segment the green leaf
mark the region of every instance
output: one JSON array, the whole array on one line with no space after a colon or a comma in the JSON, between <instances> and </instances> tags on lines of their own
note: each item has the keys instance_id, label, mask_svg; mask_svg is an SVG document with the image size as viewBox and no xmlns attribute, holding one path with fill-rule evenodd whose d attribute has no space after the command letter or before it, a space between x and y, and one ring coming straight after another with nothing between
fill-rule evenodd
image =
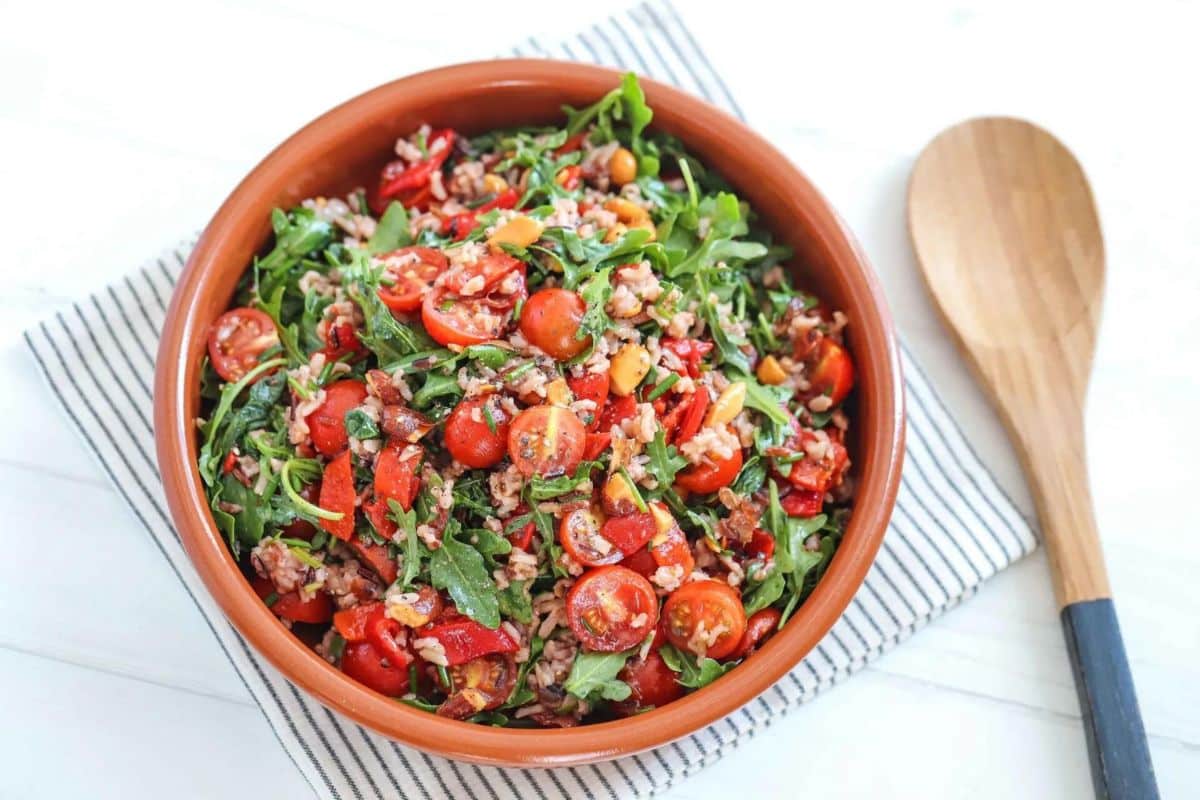
<instances>
[{"instance_id":1,"label":"green leaf","mask_svg":"<svg viewBox=\"0 0 1200 800\"><path fill-rule=\"evenodd\" d=\"M760 581L748 580L742 598L746 613L748 616L777 602L783 595L786 585L786 577L777 565Z\"/></svg>"},{"instance_id":2,"label":"green leaf","mask_svg":"<svg viewBox=\"0 0 1200 800\"><path fill-rule=\"evenodd\" d=\"M513 351L490 344L472 345L466 348L465 353L468 359L475 360L494 370L500 369L511 359L515 356Z\"/></svg>"},{"instance_id":3,"label":"green leaf","mask_svg":"<svg viewBox=\"0 0 1200 800\"><path fill-rule=\"evenodd\" d=\"M308 358L301 349L298 340L298 335L295 323L286 326L282 321L282 304L287 285L281 283L273 292L268 302L259 301L256 306L269 316L274 323L282 346L289 360L289 365L294 367L308 362Z\"/></svg>"},{"instance_id":4,"label":"green leaf","mask_svg":"<svg viewBox=\"0 0 1200 800\"><path fill-rule=\"evenodd\" d=\"M583 461L576 469L573 475L565 475L550 479L543 478L540 474L532 476L527 485L527 492L530 500L536 502L558 497L573 492L576 486L588 478L592 470L600 466L597 461Z\"/></svg>"},{"instance_id":5,"label":"green leaf","mask_svg":"<svg viewBox=\"0 0 1200 800\"><path fill-rule=\"evenodd\" d=\"M647 445L646 452L649 457L646 471L655 478L658 486L657 492L667 491L673 485L676 475L688 465L687 459L680 455L674 445L668 445L665 440L665 433L660 429L655 432L655 438Z\"/></svg>"},{"instance_id":6,"label":"green leaf","mask_svg":"<svg viewBox=\"0 0 1200 800\"><path fill-rule=\"evenodd\" d=\"M344 414L344 418L346 430L349 436L359 440L379 438L381 434L377 424L367 413L360 408L354 408Z\"/></svg>"},{"instance_id":7,"label":"green leaf","mask_svg":"<svg viewBox=\"0 0 1200 800\"><path fill-rule=\"evenodd\" d=\"M676 681L686 687L696 689L706 686L736 666L738 662L721 663L707 657L696 658L693 654L679 650L672 645L666 644L658 651L668 667L679 674Z\"/></svg>"},{"instance_id":8,"label":"green leaf","mask_svg":"<svg viewBox=\"0 0 1200 800\"><path fill-rule=\"evenodd\" d=\"M266 426L270 419L271 412L282 394L285 381L285 373L281 372L265 377L254 383L263 374L284 365L286 359L276 358L258 365L239 380L224 387L220 399L209 420L202 428L204 439L199 458L199 471L206 484L210 486L214 484L222 462L228 452L247 432ZM232 406L245 388L252 383L246 403L234 412Z\"/></svg>"},{"instance_id":9,"label":"green leaf","mask_svg":"<svg viewBox=\"0 0 1200 800\"><path fill-rule=\"evenodd\" d=\"M374 265L365 252L354 250L351 254L351 263L343 269L343 282L351 299L360 306L364 315L364 327L357 332L359 340L377 356L380 369L390 370L409 356L430 349L435 344L418 323L407 325L398 321L379 297L378 290L384 269L382 265Z\"/></svg>"},{"instance_id":10,"label":"green leaf","mask_svg":"<svg viewBox=\"0 0 1200 800\"><path fill-rule=\"evenodd\" d=\"M531 593L528 588L530 580L512 581L505 589L499 591L498 596L500 613L502 617L513 620L522 624L530 624L533 618Z\"/></svg>"},{"instance_id":11,"label":"green leaf","mask_svg":"<svg viewBox=\"0 0 1200 800\"><path fill-rule=\"evenodd\" d=\"M334 231L331 223L319 217L310 209L298 207L286 214L277 208L272 211L272 222L276 239L273 249L256 263L256 271L259 276L258 287L259 297L273 296L277 287L284 279L287 273L307 255L325 247L333 240Z\"/></svg>"},{"instance_id":12,"label":"green leaf","mask_svg":"<svg viewBox=\"0 0 1200 800\"><path fill-rule=\"evenodd\" d=\"M416 513L412 510L406 511L396 500L388 499L388 505L392 518L396 523L399 529L405 532L404 548L403 571L398 579L401 586L406 589L411 587L414 580L420 573L423 552L428 552L416 533Z\"/></svg>"},{"instance_id":13,"label":"green leaf","mask_svg":"<svg viewBox=\"0 0 1200 800\"><path fill-rule=\"evenodd\" d=\"M386 253L411 244L412 240L410 233L408 215L407 211L401 203L392 201L380 219L373 234L367 243L367 251L372 254Z\"/></svg>"},{"instance_id":14,"label":"green leaf","mask_svg":"<svg viewBox=\"0 0 1200 800\"><path fill-rule=\"evenodd\" d=\"M565 690L576 697L585 700L596 697L608 700L619 701L627 699L631 693L631 689L625 682L617 680L617 676L634 650L616 653L603 653L587 651L580 651L572 666L571 671L563 686Z\"/></svg>"},{"instance_id":15,"label":"green leaf","mask_svg":"<svg viewBox=\"0 0 1200 800\"><path fill-rule=\"evenodd\" d=\"M579 288L579 293L585 304L586 308L576 337L581 338L592 336L595 342L614 324L604 308L612 294L611 277L612 267L607 267L592 274Z\"/></svg>"},{"instance_id":16,"label":"green leaf","mask_svg":"<svg viewBox=\"0 0 1200 800\"><path fill-rule=\"evenodd\" d=\"M487 571L482 555L469 545L458 541L454 536L456 525L452 519L443 533L442 546L432 552L430 564L430 579L435 587L448 592L461 613L492 629L499 628L500 622L499 603L495 584Z\"/></svg>"}]
</instances>

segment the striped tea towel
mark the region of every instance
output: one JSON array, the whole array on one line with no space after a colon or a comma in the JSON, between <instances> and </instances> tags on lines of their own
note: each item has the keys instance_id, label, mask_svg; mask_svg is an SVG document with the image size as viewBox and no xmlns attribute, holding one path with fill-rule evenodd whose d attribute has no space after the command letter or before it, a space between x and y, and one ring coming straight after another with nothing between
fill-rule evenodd
<instances>
[{"instance_id":1,"label":"striped tea towel","mask_svg":"<svg viewBox=\"0 0 1200 800\"><path fill-rule=\"evenodd\" d=\"M26 333L26 341L53 392L111 480L156 543L204 615L219 644L268 719L283 747L321 798L494 798L645 797L662 791L724 755L789 710L856 671L973 592L982 581L1032 551L1036 541L1029 526L977 458L911 356L903 354L908 404L907 454L896 511L874 566L843 618L799 666L759 698L705 730L650 752L598 765L550 770L489 768L443 760L395 744L340 717L298 691L246 645L209 596L189 562L167 514L155 460L151 393L156 349L167 302L190 247L183 245L153 260L105 290L80 301ZM633 70L678 85L740 116L740 107L669 3L653 0L595 26L567 41L552 44L533 39L513 49L513 54L587 60Z\"/></svg>"}]
</instances>

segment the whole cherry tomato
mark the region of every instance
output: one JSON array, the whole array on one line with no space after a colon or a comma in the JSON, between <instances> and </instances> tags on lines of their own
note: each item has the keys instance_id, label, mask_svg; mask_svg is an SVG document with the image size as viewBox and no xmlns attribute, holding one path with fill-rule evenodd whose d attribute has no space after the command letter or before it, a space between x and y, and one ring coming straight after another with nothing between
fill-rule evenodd
<instances>
[{"instance_id":1,"label":"whole cherry tomato","mask_svg":"<svg viewBox=\"0 0 1200 800\"><path fill-rule=\"evenodd\" d=\"M455 460L469 468L489 468L500 462L506 454L510 425L510 419L505 411L488 396L462 400L452 411L446 421L444 438L447 449ZM492 424L487 423L490 414Z\"/></svg>"},{"instance_id":2,"label":"whole cherry tomato","mask_svg":"<svg viewBox=\"0 0 1200 800\"><path fill-rule=\"evenodd\" d=\"M646 654L646 659L631 658L617 677L628 685L632 691L629 699L636 709L664 706L682 697L685 692L684 687L678 683L675 672L668 667L656 649Z\"/></svg>"},{"instance_id":3,"label":"whole cherry tomato","mask_svg":"<svg viewBox=\"0 0 1200 800\"><path fill-rule=\"evenodd\" d=\"M735 449L728 459L705 462L690 467L676 476L675 485L688 491L699 494L712 493L729 484L736 478L743 465L743 457L740 449Z\"/></svg>"},{"instance_id":4,"label":"whole cherry tomato","mask_svg":"<svg viewBox=\"0 0 1200 800\"><path fill-rule=\"evenodd\" d=\"M519 325L521 331L529 342L556 360L563 361L573 358L591 346L592 340L590 336L579 337L578 333L586 310L586 305L580 296L575 292L559 288L547 288L534 293L525 304L522 310Z\"/></svg>"}]
</instances>

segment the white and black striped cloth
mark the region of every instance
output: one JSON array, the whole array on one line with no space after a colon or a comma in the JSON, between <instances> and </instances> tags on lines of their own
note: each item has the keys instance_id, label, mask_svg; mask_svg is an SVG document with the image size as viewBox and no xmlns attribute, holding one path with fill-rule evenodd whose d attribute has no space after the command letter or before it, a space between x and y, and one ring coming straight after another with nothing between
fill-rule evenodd
<instances>
[{"instance_id":1,"label":"white and black striped cloth","mask_svg":"<svg viewBox=\"0 0 1200 800\"><path fill-rule=\"evenodd\" d=\"M166 510L155 457L151 390L158 339L169 297L189 249L185 244L144 265L104 291L77 302L26 333L26 342L53 392L110 479L160 549L204 615L219 644L268 719L284 748L321 798L427 797L482 798L623 798L652 795L695 773L770 725L775 718L845 678L972 593L987 578L1032 551L1036 544L1032 529L982 465L913 359L903 353L908 405L907 454L896 510L877 560L846 614L798 667L759 698L705 730L651 752L598 765L547 770L489 768L443 760L395 744L340 717L305 696L248 647L208 595L187 558ZM655 0L597 24L567 41L552 44L530 39L511 53L589 61L625 68L678 85L742 117L741 109L671 5Z\"/></svg>"}]
</instances>

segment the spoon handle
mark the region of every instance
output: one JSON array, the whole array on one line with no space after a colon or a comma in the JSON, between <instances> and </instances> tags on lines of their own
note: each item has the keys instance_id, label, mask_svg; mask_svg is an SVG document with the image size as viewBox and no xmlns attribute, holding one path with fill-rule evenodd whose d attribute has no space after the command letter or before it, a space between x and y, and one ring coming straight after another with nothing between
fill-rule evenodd
<instances>
[{"instance_id":1,"label":"spoon handle","mask_svg":"<svg viewBox=\"0 0 1200 800\"><path fill-rule=\"evenodd\" d=\"M1072 603L1062 607L1061 617L1074 672L1087 740L1096 797L1105 800L1156 800L1159 796L1143 724L1112 598L1103 598Z\"/></svg>"}]
</instances>

